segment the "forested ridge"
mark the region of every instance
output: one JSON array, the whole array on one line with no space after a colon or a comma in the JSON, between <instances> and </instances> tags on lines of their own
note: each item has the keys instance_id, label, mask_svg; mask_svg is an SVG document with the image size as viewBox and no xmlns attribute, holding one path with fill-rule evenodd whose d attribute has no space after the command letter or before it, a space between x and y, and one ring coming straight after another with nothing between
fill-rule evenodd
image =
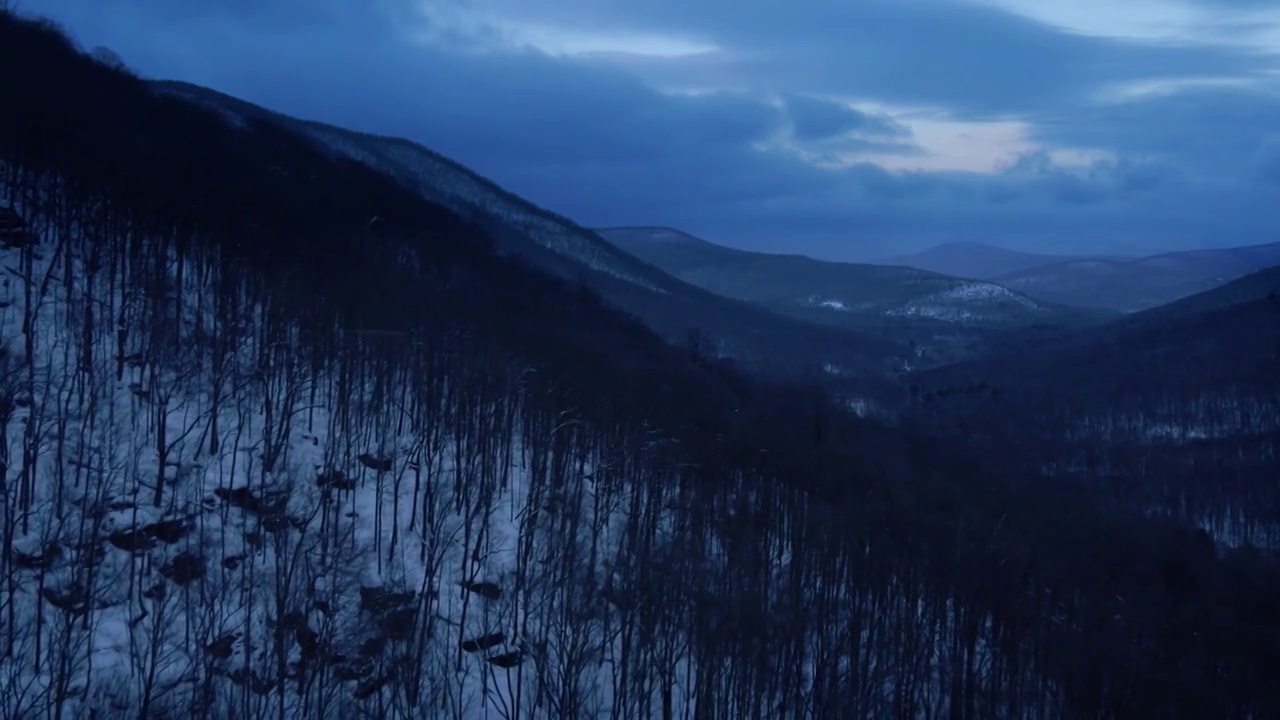
<instances>
[{"instance_id":1,"label":"forested ridge","mask_svg":"<svg viewBox=\"0 0 1280 720\"><path fill-rule=\"evenodd\" d=\"M971 447L984 448L989 471L998 473L1000 464L1019 472L1068 478L1098 498L1134 512L1165 515L1209 531L1217 541L1231 545L1252 544L1275 551L1280 545L1280 455L1280 267L1259 271L1214 290L1101 327L1066 336L1017 352L917 375L908 411L937 434L963 436Z\"/></svg>"},{"instance_id":2,"label":"forested ridge","mask_svg":"<svg viewBox=\"0 0 1280 720\"><path fill-rule=\"evenodd\" d=\"M805 381L820 373L823 364L838 364L860 376L881 377L900 367L909 350L903 338L880 338L847 329L839 331L786 317L764 307L719 295L683 281L615 247L589 229L511 193L476 172L409 140L365 133L287 116L210 89L181 82L153 81L148 84L160 94L174 96L216 110L234 124L250 122L278 127L311 143L328 155L355 160L390 176L468 220L491 239L498 253L515 255L537 269L591 288L611 306L633 315L670 342L682 343L693 333L705 339L708 349L758 372Z\"/></svg>"},{"instance_id":3,"label":"forested ridge","mask_svg":"<svg viewBox=\"0 0 1280 720\"><path fill-rule=\"evenodd\" d=\"M1253 548L1220 548L1182 522L1133 515L1084 495L1073 482L988 471L964 443L853 418L821 390L741 375L694 346L673 347L584 288L496 254L483 230L363 164L337 160L276 125L235 125L82 54L54 26L0 14L0 294L0 473L4 552L0 591L0 716L15 718L331 717L690 718L1254 718L1280 716L1280 691L1269 680L1280 659L1280 580L1271 555Z\"/></svg>"}]
</instances>

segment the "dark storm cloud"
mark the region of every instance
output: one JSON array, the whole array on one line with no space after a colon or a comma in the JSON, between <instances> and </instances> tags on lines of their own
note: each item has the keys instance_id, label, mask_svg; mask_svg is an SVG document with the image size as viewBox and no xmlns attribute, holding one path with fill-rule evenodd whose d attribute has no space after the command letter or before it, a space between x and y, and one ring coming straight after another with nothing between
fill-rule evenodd
<instances>
[{"instance_id":1,"label":"dark storm cloud","mask_svg":"<svg viewBox=\"0 0 1280 720\"><path fill-rule=\"evenodd\" d=\"M1258 91L1222 88L1101 105L1087 98L1115 81L1223 74L1249 78L1267 62L1231 48L1151 46L1071 35L1006 13L961 2L796 0L789 4L719 0L514 0L506 9L544 23L680 36L717 44L718 53L674 60L566 59L512 46L495 29L440 21L467 6L443 0L426 16L397 0L378 5L350 0L210 3L161 0L26 0L23 8L59 18L88 45L108 44L141 73L202 83L287 113L373 132L407 136L479 170L520 194L587 224L667 223L739 246L849 258L891 253L932 242L971 238L1028 248L1067 244L1087 251L1268 239L1280 224L1274 215L1280 160L1272 135L1280 117L1273 96ZM809 157L831 162L851 153L922 154L909 128L887 115L860 112L820 97L908 102L937 107L956 118L1012 114L1026 119L1046 146L1104 150L1108 158L1083 167L1063 167L1044 151L1017 156L996 173L934 172L893 173L868 163L836 168L815 166L774 142L789 133ZM647 84L665 68L671 86L735 89L731 91L666 94Z\"/></svg>"},{"instance_id":2,"label":"dark storm cloud","mask_svg":"<svg viewBox=\"0 0 1280 720\"><path fill-rule=\"evenodd\" d=\"M1082 36L1003 11L961 0L792 0L786 3L742 0L476 0L485 7L500 5L512 14L596 30L627 29L681 34L715 43L737 57L739 73L757 83L802 93L870 96L883 100L944 106L953 112L974 115L1029 112L1082 99L1102 84L1159 77L1252 73L1260 69L1260 60L1252 53L1224 46L1178 46Z\"/></svg>"},{"instance_id":3,"label":"dark storm cloud","mask_svg":"<svg viewBox=\"0 0 1280 720\"><path fill-rule=\"evenodd\" d=\"M121 7L138 9L160 22L207 22L230 21L270 31L284 31L342 23L347 32L376 28L391 20L397 14L410 6L401 0L365 0L361 2L346 0L126 0L122 2L87 2L83 0L22 0L19 5L25 9L62 6L78 6L81 12L111 13Z\"/></svg>"},{"instance_id":4,"label":"dark storm cloud","mask_svg":"<svg viewBox=\"0 0 1280 720\"><path fill-rule=\"evenodd\" d=\"M251 21L257 14L225 15L220 23L202 19L173 23L160 38L142 20L152 0L143 0L128 14L97 15L89 33L119 51L126 61L149 77L177 77L224 90L287 113L371 131L407 136L489 169L563 164L609 166L744 150L783 126L784 115L770 103L731 93L664 96L626 72L531 51L469 52L404 41L388 25L377 42L345 33L346 26L297 27L287 32L264 32ZM90 4L67 0L56 5L87 8Z\"/></svg>"},{"instance_id":5,"label":"dark storm cloud","mask_svg":"<svg viewBox=\"0 0 1280 720\"><path fill-rule=\"evenodd\" d=\"M1035 137L1051 144L1118 149L1127 154L1157 159L1191 175L1222 180L1237 179L1269 141L1280 133L1280 84L1247 88L1204 87L1138 97L1124 101L1100 104L1041 118L1036 127Z\"/></svg>"},{"instance_id":6,"label":"dark storm cloud","mask_svg":"<svg viewBox=\"0 0 1280 720\"><path fill-rule=\"evenodd\" d=\"M885 115L862 112L845 104L823 99L796 95L786 97L786 107L796 139L805 141L826 139L851 133L882 138L905 138L911 135L910 129Z\"/></svg>"}]
</instances>

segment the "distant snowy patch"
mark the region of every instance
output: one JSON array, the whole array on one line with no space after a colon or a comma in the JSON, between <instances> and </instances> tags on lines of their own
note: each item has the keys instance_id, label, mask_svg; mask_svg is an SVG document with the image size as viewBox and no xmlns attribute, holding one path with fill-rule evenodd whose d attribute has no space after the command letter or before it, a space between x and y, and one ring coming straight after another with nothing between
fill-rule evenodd
<instances>
[{"instance_id":1,"label":"distant snowy patch","mask_svg":"<svg viewBox=\"0 0 1280 720\"><path fill-rule=\"evenodd\" d=\"M823 308L843 312L849 312L850 308L845 302L837 299L823 299L821 296L813 295L806 299L804 304L813 307Z\"/></svg>"},{"instance_id":2,"label":"distant snowy patch","mask_svg":"<svg viewBox=\"0 0 1280 720\"><path fill-rule=\"evenodd\" d=\"M1027 297L992 283L966 282L886 310L885 314L892 317L926 318L948 322L961 323L1007 319L1011 315L1040 314L1046 312L1046 308Z\"/></svg>"},{"instance_id":3,"label":"distant snowy patch","mask_svg":"<svg viewBox=\"0 0 1280 720\"><path fill-rule=\"evenodd\" d=\"M874 402L865 398L855 397L850 397L845 399L845 407L851 412L859 417L866 418L883 414L881 406Z\"/></svg>"},{"instance_id":4,"label":"distant snowy patch","mask_svg":"<svg viewBox=\"0 0 1280 720\"><path fill-rule=\"evenodd\" d=\"M937 299L972 303L1010 303L1031 310L1040 310L1041 306L1027 297L992 283L963 283L934 295Z\"/></svg>"},{"instance_id":5,"label":"distant snowy patch","mask_svg":"<svg viewBox=\"0 0 1280 720\"><path fill-rule=\"evenodd\" d=\"M1220 397L1208 396L1179 402L1171 400L1167 405L1146 413L1115 412L1079 418L1067 434L1067 438L1076 441L1137 442L1150 445L1183 443L1239 437L1260 436L1275 431L1277 424L1274 409L1267 404L1252 398L1224 396Z\"/></svg>"}]
</instances>

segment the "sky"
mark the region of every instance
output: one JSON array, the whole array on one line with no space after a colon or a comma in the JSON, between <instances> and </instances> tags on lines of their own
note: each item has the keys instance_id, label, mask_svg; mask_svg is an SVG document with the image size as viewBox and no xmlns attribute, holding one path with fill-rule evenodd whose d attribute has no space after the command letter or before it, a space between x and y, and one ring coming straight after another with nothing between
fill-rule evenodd
<instances>
[{"instance_id":1,"label":"sky","mask_svg":"<svg viewBox=\"0 0 1280 720\"><path fill-rule=\"evenodd\" d=\"M948 241L984 242L1031 252L1135 254L1280 241L1280 3L1267 0L498 0L16 0L18 10L62 23L85 48L108 46L141 76L195 82L289 114L371 132L408 137L467 165L521 195L589 226L668 225L735 247L851 261L912 252Z\"/></svg>"}]
</instances>

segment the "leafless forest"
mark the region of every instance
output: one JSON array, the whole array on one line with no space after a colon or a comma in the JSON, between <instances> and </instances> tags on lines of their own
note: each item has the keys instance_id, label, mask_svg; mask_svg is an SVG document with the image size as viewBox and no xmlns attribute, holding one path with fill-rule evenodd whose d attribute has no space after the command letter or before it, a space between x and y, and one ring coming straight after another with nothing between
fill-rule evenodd
<instances>
[{"instance_id":1,"label":"leafless forest","mask_svg":"<svg viewBox=\"0 0 1280 720\"><path fill-rule=\"evenodd\" d=\"M9 718L968 718L1270 717L1280 712L1280 693L1267 681L1276 666L1279 586L1271 559L1255 548L1220 550L1192 527L1168 518L1131 518L1054 482L1028 483L989 473L953 443L851 417L821 390L747 379L694 347L673 347L584 289L495 254L483 232L382 174L268 125L238 126L83 54L51 26L0 14L0 509L0 714Z\"/></svg>"}]
</instances>

